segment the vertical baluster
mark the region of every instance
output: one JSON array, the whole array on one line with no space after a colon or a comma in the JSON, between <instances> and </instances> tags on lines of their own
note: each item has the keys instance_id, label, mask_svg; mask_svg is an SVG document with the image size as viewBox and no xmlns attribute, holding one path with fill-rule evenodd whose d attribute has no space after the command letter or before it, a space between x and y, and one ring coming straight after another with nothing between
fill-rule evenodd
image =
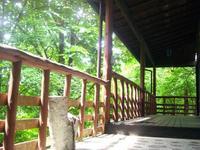
<instances>
[{"instance_id":1,"label":"vertical baluster","mask_svg":"<svg viewBox=\"0 0 200 150\"><path fill-rule=\"evenodd\" d=\"M85 107L86 93L86 86L87 80L84 80L83 78L82 82L82 86L81 101L80 116L80 128L79 135L81 139L83 137L84 125L84 119Z\"/></svg>"},{"instance_id":2,"label":"vertical baluster","mask_svg":"<svg viewBox=\"0 0 200 150\"><path fill-rule=\"evenodd\" d=\"M166 103L166 99L164 97L163 99L163 114L165 114Z\"/></svg>"},{"instance_id":3,"label":"vertical baluster","mask_svg":"<svg viewBox=\"0 0 200 150\"><path fill-rule=\"evenodd\" d=\"M121 107L122 113L121 111L122 115L121 113L122 118L122 122L125 118L125 114L124 109L125 109L124 104L124 81L122 80L120 80L121 84Z\"/></svg>"},{"instance_id":4,"label":"vertical baluster","mask_svg":"<svg viewBox=\"0 0 200 150\"><path fill-rule=\"evenodd\" d=\"M117 89L118 91L117 82L117 78L114 78L114 121L117 122L118 120L118 92Z\"/></svg>"},{"instance_id":5,"label":"vertical baluster","mask_svg":"<svg viewBox=\"0 0 200 150\"><path fill-rule=\"evenodd\" d=\"M4 149L7 150L13 150L14 148L15 131L16 117L17 100L19 91L20 76L21 72L21 65L22 65L21 61L17 62L13 62L12 70L10 76L9 86L8 95L8 99L7 114L5 122L5 126L4 143Z\"/></svg>"},{"instance_id":6,"label":"vertical baluster","mask_svg":"<svg viewBox=\"0 0 200 150\"><path fill-rule=\"evenodd\" d=\"M98 119L99 107L100 90L100 86L97 82L95 85L95 93L94 108L94 124L93 131L94 135L97 135Z\"/></svg>"},{"instance_id":7,"label":"vertical baluster","mask_svg":"<svg viewBox=\"0 0 200 150\"><path fill-rule=\"evenodd\" d=\"M41 150L45 150L46 148L46 135L47 125L48 109L48 103L49 89L49 85L50 71L48 70L44 70L43 73L42 85L41 94L41 101L40 112L39 129L39 135L38 140L39 138L38 145L38 149Z\"/></svg>"},{"instance_id":8,"label":"vertical baluster","mask_svg":"<svg viewBox=\"0 0 200 150\"><path fill-rule=\"evenodd\" d=\"M138 111L138 98L137 87L133 87L135 88L135 103L136 117L138 117L139 116Z\"/></svg>"},{"instance_id":9,"label":"vertical baluster","mask_svg":"<svg viewBox=\"0 0 200 150\"><path fill-rule=\"evenodd\" d=\"M133 94L133 85L131 83L130 87L131 91L130 101L131 111L131 119L135 118L134 117L134 112L133 105L134 101Z\"/></svg>"},{"instance_id":10,"label":"vertical baluster","mask_svg":"<svg viewBox=\"0 0 200 150\"><path fill-rule=\"evenodd\" d=\"M126 83L126 90L127 90L126 94L126 98L127 110L127 119L130 119L130 111L129 100L130 102L129 97L129 86L127 82Z\"/></svg>"},{"instance_id":11,"label":"vertical baluster","mask_svg":"<svg viewBox=\"0 0 200 150\"><path fill-rule=\"evenodd\" d=\"M66 74L65 81L64 92L64 96L68 97L67 98L68 100L70 96L71 82L72 77L69 73L67 76Z\"/></svg>"}]
</instances>

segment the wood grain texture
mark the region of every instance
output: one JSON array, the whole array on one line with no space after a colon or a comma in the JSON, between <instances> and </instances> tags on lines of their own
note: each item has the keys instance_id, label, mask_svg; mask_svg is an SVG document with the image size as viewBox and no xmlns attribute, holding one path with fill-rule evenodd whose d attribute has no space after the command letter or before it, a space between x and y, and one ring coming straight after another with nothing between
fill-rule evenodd
<instances>
[{"instance_id":1,"label":"wood grain texture","mask_svg":"<svg viewBox=\"0 0 200 150\"><path fill-rule=\"evenodd\" d=\"M70 67L66 66L62 64L57 63L47 59L33 55L29 53L21 51L18 49L11 47L6 46L4 45L0 45L0 59L3 60L15 61L20 60L25 64L29 66L40 68L45 70L49 70L48 69L52 71L64 74L70 74L74 76L78 77L82 79L86 79L93 82L105 85L107 84L107 82L103 80L92 76L88 74L74 69Z\"/></svg>"},{"instance_id":2,"label":"wood grain texture","mask_svg":"<svg viewBox=\"0 0 200 150\"><path fill-rule=\"evenodd\" d=\"M47 131L46 133L47 125L48 109L48 105L49 89L49 85L50 71L48 70L44 70L43 73L42 83L41 94L41 101L40 112L39 129L38 145L38 149L41 150L45 150L46 144L46 137Z\"/></svg>"},{"instance_id":3,"label":"wood grain texture","mask_svg":"<svg viewBox=\"0 0 200 150\"><path fill-rule=\"evenodd\" d=\"M5 122L5 126L4 143L4 148L9 150L13 150L14 148L15 129L16 117L16 110L17 106L18 94L20 80L21 68L22 62L20 61L16 62L13 62L12 67L12 71L11 71L9 84L8 97L7 114Z\"/></svg>"}]
</instances>

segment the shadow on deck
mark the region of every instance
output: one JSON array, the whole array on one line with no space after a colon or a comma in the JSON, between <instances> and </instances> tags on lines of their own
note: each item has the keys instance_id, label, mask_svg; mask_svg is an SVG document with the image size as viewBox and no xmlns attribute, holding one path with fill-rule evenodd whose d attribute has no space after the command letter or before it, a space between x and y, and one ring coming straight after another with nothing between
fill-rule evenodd
<instances>
[{"instance_id":1,"label":"shadow on deck","mask_svg":"<svg viewBox=\"0 0 200 150\"><path fill-rule=\"evenodd\" d=\"M178 150L200 150L200 117L190 116L182 116L154 115L152 116L144 117L116 123L113 122L108 125L106 129L106 134L101 135L97 137L91 138L86 139L76 144L76 149L79 150L122 150L120 149L129 150L173 150L171 149Z\"/></svg>"},{"instance_id":2,"label":"shadow on deck","mask_svg":"<svg viewBox=\"0 0 200 150\"><path fill-rule=\"evenodd\" d=\"M179 116L159 115L155 115L147 117L141 118L126 121L114 123L110 123L106 128L106 133L109 134L114 134L133 135L143 136L154 137L163 137L172 138L193 139L200 139L200 117L192 116Z\"/></svg>"}]
</instances>

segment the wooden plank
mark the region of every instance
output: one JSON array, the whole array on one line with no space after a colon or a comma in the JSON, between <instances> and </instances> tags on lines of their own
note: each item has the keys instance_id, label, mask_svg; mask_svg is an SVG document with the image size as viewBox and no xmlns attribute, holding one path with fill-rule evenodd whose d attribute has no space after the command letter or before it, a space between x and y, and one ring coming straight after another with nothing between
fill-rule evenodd
<instances>
[{"instance_id":1,"label":"wooden plank","mask_svg":"<svg viewBox=\"0 0 200 150\"><path fill-rule=\"evenodd\" d=\"M163 99L161 98L171 99L175 98L178 99L191 98L197 99L196 98L195 96L156 96L157 99Z\"/></svg>"},{"instance_id":2,"label":"wooden plank","mask_svg":"<svg viewBox=\"0 0 200 150\"><path fill-rule=\"evenodd\" d=\"M97 135L97 131L98 121L99 108L100 94L100 86L101 85L97 84L95 86L95 93L94 108L94 119L93 134L96 135Z\"/></svg>"},{"instance_id":3,"label":"wooden plank","mask_svg":"<svg viewBox=\"0 0 200 150\"><path fill-rule=\"evenodd\" d=\"M118 91L117 78L113 78L114 80L114 105L113 103L114 109L114 121L117 122L118 120Z\"/></svg>"},{"instance_id":4,"label":"wooden plank","mask_svg":"<svg viewBox=\"0 0 200 150\"><path fill-rule=\"evenodd\" d=\"M23 64L27 64L26 65L35 67L40 68L45 70L49 70L48 69L52 71L64 74L70 74L74 76L78 77L82 79L86 79L90 81L104 85L108 84L106 83L108 82L90 75L66 66L62 64L57 63L47 59L33 55L29 53L21 51L18 49L4 45L0 44L0 59L3 60L13 61L22 60Z\"/></svg>"},{"instance_id":5,"label":"wooden plank","mask_svg":"<svg viewBox=\"0 0 200 150\"><path fill-rule=\"evenodd\" d=\"M93 119L94 119L92 115L86 115L85 113L84 117L84 121L93 121Z\"/></svg>"},{"instance_id":6,"label":"wooden plank","mask_svg":"<svg viewBox=\"0 0 200 150\"><path fill-rule=\"evenodd\" d=\"M39 106L40 104L40 97L35 97L37 96L33 97L35 96L18 96L18 100L17 105L20 106Z\"/></svg>"},{"instance_id":7,"label":"wooden plank","mask_svg":"<svg viewBox=\"0 0 200 150\"><path fill-rule=\"evenodd\" d=\"M133 84L135 87L140 88L137 84L125 77L115 72L112 72L112 77L115 78L119 79L120 80L124 80L122 81L126 82L130 84Z\"/></svg>"},{"instance_id":8,"label":"wooden plank","mask_svg":"<svg viewBox=\"0 0 200 150\"><path fill-rule=\"evenodd\" d=\"M38 148L42 150L45 149L46 143L46 133L47 135L46 131L47 125L48 109L48 103L49 89L49 85L50 71L48 70L44 70L43 73L42 85L41 92L41 105L40 112L39 129L38 146Z\"/></svg>"},{"instance_id":9,"label":"wooden plank","mask_svg":"<svg viewBox=\"0 0 200 150\"><path fill-rule=\"evenodd\" d=\"M21 120L16 120L16 125L15 130L23 130L37 128L39 127L39 119L25 119Z\"/></svg>"},{"instance_id":10,"label":"wooden plank","mask_svg":"<svg viewBox=\"0 0 200 150\"><path fill-rule=\"evenodd\" d=\"M67 106L70 107L79 107L80 109L80 101L78 100L69 100L71 99L67 100Z\"/></svg>"},{"instance_id":11,"label":"wooden plank","mask_svg":"<svg viewBox=\"0 0 200 150\"><path fill-rule=\"evenodd\" d=\"M130 91L131 89L130 93L131 91L130 95L131 93L130 100L130 104L131 108L130 109L131 117L129 118L133 119L134 117L134 102L133 89L133 85L130 85Z\"/></svg>"},{"instance_id":12,"label":"wooden plank","mask_svg":"<svg viewBox=\"0 0 200 150\"><path fill-rule=\"evenodd\" d=\"M94 107L94 103L91 101L85 101L85 107Z\"/></svg>"},{"instance_id":13,"label":"wooden plank","mask_svg":"<svg viewBox=\"0 0 200 150\"><path fill-rule=\"evenodd\" d=\"M121 113L122 119L121 117L122 122L125 118L125 113L124 108L125 110L124 103L124 98L125 100L124 93L124 81L122 80L120 80L121 84L121 111L122 109Z\"/></svg>"},{"instance_id":14,"label":"wooden plank","mask_svg":"<svg viewBox=\"0 0 200 150\"><path fill-rule=\"evenodd\" d=\"M130 117L130 111L129 100L130 102L129 95L129 86L127 82L126 84L126 97L127 111L127 118L129 121Z\"/></svg>"},{"instance_id":15,"label":"wooden plank","mask_svg":"<svg viewBox=\"0 0 200 150\"><path fill-rule=\"evenodd\" d=\"M98 120L103 120L104 118L105 117L101 114L98 115Z\"/></svg>"},{"instance_id":16,"label":"wooden plank","mask_svg":"<svg viewBox=\"0 0 200 150\"><path fill-rule=\"evenodd\" d=\"M86 137L94 135L93 134L93 129L83 129L83 137Z\"/></svg>"},{"instance_id":17,"label":"wooden plank","mask_svg":"<svg viewBox=\"0 0 200 150\"><path fill-rule=\"evenodd\" d=\"M5 131L5 121L4 120L0 120L0 133Z\"/></svg>"},{"instance_id":18,"label":"wooden plank","mask_svg":"<svg viewBox=\"0 0 200 150\"><path fill-rule=\"evenodd\" d=\"M97 132L100 133L98 132L103 133L103 128L104 127L100 126L98 127L97 128Z\"/></svg>"},{"instance_id":19,"label":"wooden plank","mask_svg":"<svg viewBox=\"0 0 200 150\"><path fill-rule=\"evenodd\" d=\"M81 97L81 101L80 116L80 125L79 132L80 130L79 135L79 137L82 138L84 134L83 129L84 131L84 120L85 122L84 118L85 112L85 108L86 94L86 88L87 80L82 80L82 88Z\"/></svg>"},{"instance_id":20,"label":"wooden plank","mask_svg":"<svg viewBox=\"0 0 200 150\"><path fill-rule=\"evenodd\" d=\"M66 75L65 80L64 93L63 95L67 97L67 102L69 100L70 96L71 82L72 76L73 75L70 74Z\"/></svg>"},{"instance_id":21,"label":"wooden plank","mask_svg":"<svg viewBox=\"0 0 200 150\"><path fill-rule=\"evenodd\" d=\"M20 81L21 68L22 62L20 61L18 62L13 62L12 67L12 71L10 75L11 76L10 79L8 94L8 101L7 112L7 116L5 122L5 126L4 143L4 149L9 150L13 150L14 148L15 129L16 113L17 103L18 97L18 93Z\"/></svg>"},{"instance_id":22,"label":"wooden plank","mask_svg":"<svg viewBox=\"0 0 200 150\"><path fill-rule=\"evenodd\" d=\"M153 94L156 98L156 67L153 67Z\"/></svg>"},{"instance_id":23,"label":"wooden plank","mask_svg":"<svg viewBox=\"0 0 200 150\"><path fill-rule=\"evenodd\" d=\"M38 141L36 140L31 140L33 141L24 142L16 144L15 145L15 150L37 150L38 148Z\"/></svg>"},{"instance_id":24,"label":"wooden plank","mask_svg":"<svg viewBox=\"0 0 200 150\"><path fill-rule=\"evenodd\" d=\"M104 107L104 102L99 102L99 107Z\"/></svg>"},{"instance_id":25,"label":"wooden plank","mask_svg":"<svg viewBox=\"0 0 200 150\"><path fill-rule=\"evenodd\" d=\"M0 106L3 105L7 105L7 94L0 94Z\"/></svg>"},{"instance_id":26,"label":"wooden plank","mask_svg":"<svg viewBox=\"0 0 200 150\"><path fill-rule=\"evenodd\" d=\"M18 99L17 104L19 106L39 106L40 104L40 98L36 96L24 96L18 95ZM0 105L7 105L7 94L0 94Z\"/></svg>"}]
</instances>

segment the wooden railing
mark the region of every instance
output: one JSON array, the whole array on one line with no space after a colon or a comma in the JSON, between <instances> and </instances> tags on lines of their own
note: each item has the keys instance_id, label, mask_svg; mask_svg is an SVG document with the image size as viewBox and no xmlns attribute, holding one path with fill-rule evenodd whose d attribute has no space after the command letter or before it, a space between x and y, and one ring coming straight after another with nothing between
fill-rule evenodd
<instances>
[{"instance_id":1,"label":"wooden railing","mask_svg":"<svg viewBox=\"0 0 200 150\"><path fill-rule=\"evenodd\" d=\"M105 115L104 102L100 100L100 92L102 87L107 85L107 82L101 79L94 77L90 75L60 64L53 62L49 60L32 55L21 51L17 49L5 46L0 46L0 60L12 62L12 68L10 76L9 89L6 94L0 94L0 106L7 106L7 112L5 120L0 120L0 133L4 132L4 139L3 143L5 150L11 150L15 149L20 150L30 149L28 150L37 149L45 149L46 143L47 128L48 106L49 91L50 73L54 72L65 75L65 81L64 92L63 96L67 97L66 107L68 104L68 108L72 107L76 107L79 109L80 123L80 132L79 136L81 137L89 135L94 135L104 132L104 125ZM41 96L34 97L30 96L24 96L20 95L19 90L20 80L22 65L25 65L43 70L43 76L41 90ZM39 128L38 139L32 141L15 144L15 131L20 130L24 130L31 129L34 128ZM38 106L40 110L39 118L35 118L16 120L16 114L18 106ZM70 100L70 92L71 82L72 78L78 78L82 80L82 85L81 98L78 100ZM86 88L89 82L95 84L94 100L90 101L86 99L87 90ZM94 113L90 115L85 115L85 109L88 107L94 109ZM92 122L93 126L92 128L86 129L84 125L86 121ZM3 147L0 147L0 150L2 150Z\"/></svg>"},{"instance_id":2,"label":"wooden railing","mask_svg":"<svg viewBox=\"0 0 200 150\"><path fill-rule=\"evenodd\" d=\"M145 115L149 115L155 113L156 104L155 106L155 99L153 95L148 92L143 90L136 84L130 80L114 72L112 74L111 103L111 118L115 121L123 120L127 120Z\"/></svg>"},{"instance_id":3,"label":"wooden railing","mask_svg":"<svg viewBox=\"0 0 200 150\"><path fill-rule=\"evenodd\" d=\"M156 97L157 107L157 113L166 114L177 115L175 114L191 115L195 115L196 113L196 97L190 96L158 96Z\"/></svg>"}]
</instances>

